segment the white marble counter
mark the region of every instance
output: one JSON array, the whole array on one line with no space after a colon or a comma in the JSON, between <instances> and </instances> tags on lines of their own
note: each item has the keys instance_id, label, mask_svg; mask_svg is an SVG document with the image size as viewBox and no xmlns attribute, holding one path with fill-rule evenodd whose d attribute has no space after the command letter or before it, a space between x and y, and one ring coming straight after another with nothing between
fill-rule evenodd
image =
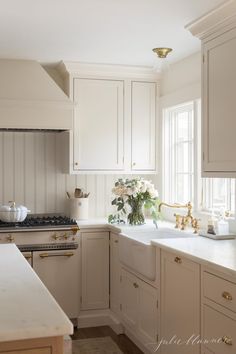
<instances>
[{"instance_id":1,"label":"white marble counter","mask_svg":"<svg viewBox=\"0 0 236 354\"><path fill-rule=\"evenodd\" d=\"M0 247L0 336L0 342L44 337L59 336L73 333L73 325L59 306L46 288L20 252L14 244L2 244Z\"/></svg>"},{"instance_id":2,"label":"white marble counter","mask_svg":"<svg viewBox=\"0 0 236 354\"><path fill-rule=\"evenodd\" d=\"M108 224L107 219L96 219L92 220L82 221L77 222L82 230L87 228L102 227L110 231L120 233L125 236L136 240L144 244L149 245L157 246L163 249L180 253L188 258L196 261L201 264L214 266L220 271L226 271L236 277L236 240L214 240L199 236L193 235L192 230L182 231L174 229L174 224L169 222L159 222L159 228L157 232L152 220L147 220L146 224L141 226L131 226L126 224L122 225L113 224L113 225Z\"/></svg>"}]
</instances>

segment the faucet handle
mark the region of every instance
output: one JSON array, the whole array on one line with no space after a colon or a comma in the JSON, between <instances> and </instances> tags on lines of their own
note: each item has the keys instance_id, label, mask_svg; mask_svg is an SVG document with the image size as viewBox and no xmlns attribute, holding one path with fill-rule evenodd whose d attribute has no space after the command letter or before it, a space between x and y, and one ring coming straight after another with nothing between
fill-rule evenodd
<instances>
[{"instance_id":1,"label":"faucet handle","mask_svg":"<svg viewBox=\"0 0 236 354\"><path fill-rule=\"evenodd\" d=\"M192 233L197 234L199 230L199 221L202 219L193 218L192 221L192 226L194 230L194 232Z\"/></svg>"},{"instance_id":2,"label":"faucet handle","mask_svg":"<svg viewBox=\"0 0 236 354\"><path fill-rule=\"evenodd\" d=\"M174 215L176 220L175 223L175 227L176 229L180 228L181 222L181 217L182 219L181 215L175 213Z\"/></svg>"}]
</instances>

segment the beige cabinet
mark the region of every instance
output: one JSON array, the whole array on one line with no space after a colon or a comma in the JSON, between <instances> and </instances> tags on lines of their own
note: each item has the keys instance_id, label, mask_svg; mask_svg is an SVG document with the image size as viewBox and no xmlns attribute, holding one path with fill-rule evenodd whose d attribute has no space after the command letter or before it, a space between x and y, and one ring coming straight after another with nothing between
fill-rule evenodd
<instances>
[{"instance_id":1,"label":"beige cabinet","mask_svg":"<svg viewBox=\"0 0 236 354\"><path fill-rule=\"evenodd\" d=\"M222 5L193 22L187 27L193 34L202 40L202 150L202 169L203 175L211 177L236 177L235 134L236 127L235 112L235 102L236 78L235 74L236 64L236 23L235 19L236 13L236 5L234 1L226 1Z\"/></svg>"},{"instance_id":2,"label":"beige cabinet","mask_svg":"<svg viewBox=\"0 0 236 354\"><path fill-rule=\"evenodd\" d=\"M104 309L109 308L109 232L101 232L82 232L82 266L81 287L82 291L81 302L81 310L100 309Z\"/></svg>"},{"instance_id":3,"label":"beige cabinet","mask_svg":"<svg viewBox=\"0 0 236 354\"><path fill-rule=\"evenodd\" d=\"M113 312L118 313L119 313L120 309L120 271L119 252L119 245L118 247L119 240L119 236L118 234L110 233L110 307Z\"/></svg>"},{"instance_id":4,"label":"beige cabinet","mask_svg":"<svg viewBox=\"0 0 236 354\"><path fill-rule=\"evenodd\" d=\"M158 339L158 291L150 285L124 269L122 269L121 274L121 315L125 326L127 325L145 346L149 348L157 343Z\"/></svg>"},{"instance_id":5,"label":"beige cabinet","mask_svg":"<svg viewBox=\"0 0 236 354\"><path fill-rule=\"evenodd\" d=\"M98 170L107 171L118 170L122 171L124 166L124 104L123 99L124 85L123 81L117 80L93 79L86 78L82 79L79 78L74 80L74 100L77 104L74 117L74 152L73 154L74 170L83 171L91 171Z\"/></svg>"},{"instance_id":6,"label":"beige cabinet","mask_svg":"<svg viewBox=\"0 0 236 354\"><path fill-rule=\"evenodd\" d=\"M43 338L23 340L19 340L8 342L1 342L0 345L0 353L3 354L63 354L63 337L51 337L49 338Z\"/></svg>"},{"instance_id":7,"label":"beige cabinet","mask_svg":"<svg viewBox=\"0 0 236 354\"><path fill-rule=\"evenodd\" d=\"M228 354L236 352L236 309L235 305L236 291L236 282L235 277L230 277L223 274L214 273L213 269L203 269L202 274L202 337L209 340L203 344L203 352L207 350L215 354Z\"/></svg>"},{"instance_id":8,"label":"beige cabinet","mask_svg":"<svg viewBox=\"0 0 236 354\"><path fill-rule=\"evenodd\" d=\"M79 311L79 272L80 264L79 249L75 250L61 251L51 251L45 252L41 251L33 252L33 267L35 271L44 284L55 299L70 319L71 318L77 318Z\"/></svg>"},{"instance_id":9,"label":"beige cabinet","mask_svg":"<svg viewBox=\"0 0 236 354\"><path fill-rule=\"evenodd\" d=\"M203 136L203 172L209 173L214 172L223 177L225 173L229 173L233 175L236 173L235 136L236 127L235 108L236 77L234 73L236 69L236 28L223 33L209 41L203 44Z\"/></svg>"},{"instance_id":10,"label":"beige cabinet","mask_svg":"<svg viewBox=\"0 0 236 354\"><path fill-rule=\"evenodd\" d=\"M156 168L156 83L152 82L133 81L131 87L132 92L131 107L131 167L132 171L139 171L143 170L148 171L154 171Z\"/></svg>"},{"instance_id":11,"label":"beige cabinet","mask_svg":"<svg viewBox=\"0 0 236 354\"><path fill-rule=\"evenodd\" d=\"M200 335L200 267L199 265L176 254L167 252L162 250L161 253L161 337L168 341L174 338L184 341L188 340L193 335ZM173 339L170 345L162 345L162 354L196 354L200 352L200 347L197 345L179 345L174 343Z\"/></svg>"}]
</instances>

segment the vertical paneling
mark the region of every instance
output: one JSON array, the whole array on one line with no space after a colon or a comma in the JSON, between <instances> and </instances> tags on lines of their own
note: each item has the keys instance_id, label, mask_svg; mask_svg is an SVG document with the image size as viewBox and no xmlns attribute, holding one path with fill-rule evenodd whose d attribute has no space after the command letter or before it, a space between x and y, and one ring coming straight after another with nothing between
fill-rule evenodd
<instances>
[{"instance_id":1,"label":"vertical paneling","mask_svg":"<svg viewBox=\"0 0 236 354\"><path fill-rule=\"evenodd\" d=\"M60 142L56 133L24 133L20 132L14 133L8 132L6 133L0 132L0 204L6 203L10 200L14 200L19 204L24 204L34 213L64 213L68 212L68 205L66 195L66 191L73 193L75 188L79 187L90 193L89 202L89 217L105 217L114 210L111 205L112 196L111 190L119 176L115 175L66 175L61 173L60 150L58 145ZM154 176L146 176L146 178L153 180ZM132 176L121 175L125 178Z\"/></svg>"}]
</instances>

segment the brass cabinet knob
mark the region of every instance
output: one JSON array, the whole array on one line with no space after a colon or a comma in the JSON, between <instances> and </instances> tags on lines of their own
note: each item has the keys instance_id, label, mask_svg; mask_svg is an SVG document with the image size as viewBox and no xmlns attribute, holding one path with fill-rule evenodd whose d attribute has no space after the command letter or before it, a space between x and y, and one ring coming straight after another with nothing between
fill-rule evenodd
<instances>
[{"instance_id":1,"label":"brass cabinet knob","mask_svg":"<svg viewBox=\"0 0 236 354\"><path fill-rule=\"evenodd\" d=\"M13 241L14 243L14 238L10 233L7 237L8 242L12 243Z\"/></svg>"},{"instance_id":2,"label":"brass cabinet knob","mask_svg":"<svg viewBox=\"0 0 236 354\"><path fill-rule=\"evenodd\" d=\"M78 162L75 162L75 166L78 166Z\"/></svg>"},{"instance_id":3,"label":"brass cabinet knob","mask_svg":"<svg viewBox=\"0 0 236 354\"><path fill-rule=\"evenodd\" d=\"M135 282L134 281L133 285L136 289L137 288L139 287L137 283Z\"/></svg>"},{"instance_id":4,"label":"brass cabinet knob","mask_svg":"<svg viewBox=\"0 0 236 354\"><path fill-rule=\"evenodd\" d=\"M174 261L179 264L181 264L182 263L182 259L181 258L177 256L178 257L175 257Z\"/></svg>"},{"instance_id":5,"label":"brass cabinet knob","mask_svg":"<svg viewBox=\"0 0 236 354\"><path fill-rule=\"evenodd\" d=\"M222 342L226 344L227 345L233 345L233 342L231 338L227 336L223 336L222 338Z\"/></svg>"},{"instance_id":6,"label":"brass cabinet knob","mask_svg":"<svg viewBox=\"0 0 236 354\"><path fill-rule=\"evenodd\" d=\"M58 236L55 232L52 236L53 239L55 240L59 239L59 234Z\"/></svg>"},{"instance_id":7,"label":"brass cabinet knob","mask_svg":"<svg viewBox=\"0 0 236 354\"><path fill-rule=\"evenodd\" d=\"M232 295L228 292L225 291L222 293L222 297L227 300L232 301L233 299Z\"/></svg>"},{"instance_id":8,"label":"brass cabinet knob","mask_svg":"<svg viewBox=\"0 0 236 354\"><path fill-rule=\"evenodd\" d=\"M136 163L134 162L133 161L132 166L136 166Z\"/></svg>"}]
</instances>

